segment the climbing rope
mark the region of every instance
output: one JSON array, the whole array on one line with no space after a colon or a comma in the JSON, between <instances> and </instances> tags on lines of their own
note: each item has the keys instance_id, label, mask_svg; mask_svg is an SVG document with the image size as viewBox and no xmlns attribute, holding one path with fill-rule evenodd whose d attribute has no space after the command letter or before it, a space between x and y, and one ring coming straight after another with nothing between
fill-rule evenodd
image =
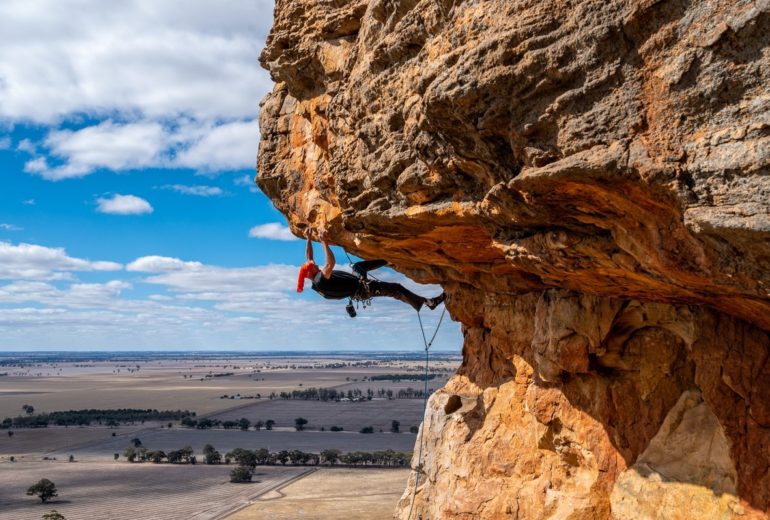
<instances>
[{"instance_id":1,"label":"climbing rope","mask_svg":"<svg viewBox=\"0 0 770 520\"><path fill-rule=\"evenodd\" d=\"M424 419L426 411L427 407L428 393L429 357L429 350L433 343L441 326L446 310L446 305L444 305L439 321L430 340L428 342L423 323L421 319L420 311L418 309L417 314L425 349L424 391L423 411L422 415ZM418 452L417 467L415 468L416 474L415 484L409 513L406 520L411 520L416 497L416 492L419 485L420 475L423 470L422 465L423 439L423 435L425 428L424 420L423 424L421 428L418 442L419 448Z\"/></svg>"},{"instance_id":2,"label":"climbing rope","mask_svg":"<svg viewBox=\"0 0 770 520\"><path fill-rule=\"evenodd\" d=\"M446 304L444 306L437 325L429 341L418 309L417 314L424 346L425 356L423 412L422 415L424 419L427 408L428 393L429 357L429 350L436 338L442 324L446 311ZM418 444L419 448L418 452L417 467L413 468L416 472L415 484L409 512L406 520L411 520L414 509L417 489L420 481L420 475L423 470L422 460L423 450L423 437L425 426L424 421L419 434ZM347 251L343 249L352 267L354 263ZM370 302L359 298L359 301L363 301L365 306ZM372 278L379 281L376 277L369 275ZM365 286L368 293L368 283Z\"/></svg>"}]
</instances>

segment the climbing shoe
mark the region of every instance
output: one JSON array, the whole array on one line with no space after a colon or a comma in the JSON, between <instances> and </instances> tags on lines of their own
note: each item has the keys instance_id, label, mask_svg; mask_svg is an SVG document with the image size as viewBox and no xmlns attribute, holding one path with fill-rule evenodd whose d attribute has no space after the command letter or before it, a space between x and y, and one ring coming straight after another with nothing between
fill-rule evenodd
<instances>
[{"instance_id":1,"label":"climbing shoe","mask_svg":"<svg viewBox=\"0 0 770 520\"><path fill-rule=\"evenodd\" d=\"M357 316L356 310L352 302L349 302L346 306L345 308L348 314L351 318L353 318Z\"/></svg>"},{"instance_id":2,"label":"climbing shoe","mask_svg":"<svg viewBox=\"0 0 770 520\"><path fill-rule=\"evenodd\" d=\"M425 302L426 306L431 310L435 309L435 308L445 300L445 295L443 292L442 294L436 297L426 299Z\"/></svg>"}]
</instances>

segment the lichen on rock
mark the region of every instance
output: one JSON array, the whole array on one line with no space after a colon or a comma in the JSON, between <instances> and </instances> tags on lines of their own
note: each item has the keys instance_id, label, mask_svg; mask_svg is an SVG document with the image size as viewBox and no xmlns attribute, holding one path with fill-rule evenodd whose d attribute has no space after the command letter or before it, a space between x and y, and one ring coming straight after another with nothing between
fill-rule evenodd
<instances>
[{"instance_id":1,"label":"lichen on rock","mask_svg":"<svg viewBox=\"0 0 770 520\"><path fill-rule=\"evenodd\" d=\"M770 1L692 2L688 0L543 2L428 0L277 0L274 26L260 60L277 83L262 105L258 184L288 218L293 232L325 227L335 242L363 258L386 258L400 271L420 282L441 283L447 293L450 316L463 323L463 364L445 388L432 395L423 425L424 458L411 478L396 514L401 518L502 518L761 518L770 512L770 92Z\"/></svg>"}]
</instances>

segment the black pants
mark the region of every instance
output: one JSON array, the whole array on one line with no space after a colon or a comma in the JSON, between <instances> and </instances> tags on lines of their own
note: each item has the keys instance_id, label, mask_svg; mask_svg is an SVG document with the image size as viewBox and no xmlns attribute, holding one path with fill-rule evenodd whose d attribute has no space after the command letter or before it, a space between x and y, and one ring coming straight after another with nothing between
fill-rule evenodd
<instances>
[{"instance_id":1,"label":"black pants","mask_svg":"<svg viewBox=\"0 0 770 520\"><path fill-rule=\"evenodd\" d=\"M391 297L411 305L415 310L419 310L425 302L425 298L410 291L400 284L396 283L385 282L374 280L366 282L368 285L368 293L370 297Z\"/></svg>"},{"instance_id":2,"label":"black pants","mask_svg":"<svg viewBox=\"0 0 770 520\"><path fill-rule=\"evenodd\" d=\"M366 274L370 271L387 265L387 261L383 260L371 260L354 263L352 267L353 272L366 280L362 283L366 288L362 288L368 297L390 297L406 303L419 310L425 302L424 298L410 291L400 284L366 279Z\"/></svg>"},{"instance_id":3,"label":"black pants","mask_svg":"<svg viewBox=\"0 0 770 520\"><path fill-rule=\"evenodd\" d=\"M352 265L352 271L356 274L366 279L366 274L370 271L383 267L388 264L386 260L370 260L368 261L363 261L357 262Z\"/></svg>"}]
</instances>

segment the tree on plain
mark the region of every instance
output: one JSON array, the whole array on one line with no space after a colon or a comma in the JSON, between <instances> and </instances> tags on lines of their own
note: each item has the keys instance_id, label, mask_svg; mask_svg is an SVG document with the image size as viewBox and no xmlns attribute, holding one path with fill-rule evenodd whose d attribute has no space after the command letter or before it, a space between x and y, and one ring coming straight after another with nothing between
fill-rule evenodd
<instances>
[{"instance_id":1,"label":"tree on plain","mask_svg":"<svg viewBox=\"0 0 770 520\"><path fill-rule=\"evenodd\" d=\"M138 438L136 437L130 440L132 441L129 442L133 443L134 447L137 448L141 446L142 444L141 440Z\"/></svg>"},{"instance_id":2,"label":"tree on plain","mask_svg":"<svg viewBox=\"0 0 770 520\"><path fill-rule=\"evenodd\" d=\"M116 462L119 459L120 455L119 453L114 453L113 457Z\"/></svg>"},{"instance_id":3,"label":"tree on plain","mask_svg":"<svg viewBox=\"0 0 770 520\"><path fill-rule=\"evenodd\" d=\"M265 423L262 421L261 420L257 420L254 425L254 429L258 431L262 429L261 428L265 426Z\"/></svg>"},{"instance_id":4,"label":"tree on plain","mask_svg":"<svg viewBox=\"0 0 770 520\"><path fill-rule=\"evenodd\" d=\"M230 459L234 460L241 466L245 466L250 468L254 468L257 464L257 457L255 453L249 450L240 448L236 448L229 452L225 455L226 459Z\"/></svg>"},{"instance_id":5,"label":"tree on plain","mask_svg":"<svg viewBox=\"0 0 770 520\"><path fill-rule=\"evenodd\" d=\"M295 427L296 431L303 431L305 426L308 422L309 421L301 417L295 419Z\"/></svg>"},{"instance_id":6,"label":"tree on plain","mask_svg":"<svg viewBox=\"0 0 770 520\"><path fill-rule=\"evenodd\" d=\"M46 502L51 498L58 496L58 491L56 488L54 483L48 479L44 478L28 488L26 494L30 496L38 496L42 502Z\"/></svg>"},{"instance_id":7,"label":"tree on plain","mask_svg":"<svg viewBox=\"0 0 770 520\"><path fill-rule=\"evenodd\" d=\"M23 410L29 415L33 414L34 412L34 408L32 405L24 404L22 407Z\"/></svg>"},{"instance_id":8,"label":"tree on plain","mask_svg":"<svg viewBox=\"0 0 770 520\"><path fill-rule=\"evenodd\" d=\"M206 444L203 449L204 461L207 464L219 464L222 458L220 453L210 444Z\"/></svg>"},{"instance_id":9,"label":"tree on plain","mask_svg":"<svg viewBox=\"0 0 770 520\"><path fill-rule=\"evenodd\" d=\"M247 466L239 465L230 472L230 482L235 483L242 483L251 482L253 474L253 472L251 468Z\"/></svg>"},{"instance_id":10,"label":"tree on plain","mask_svg":"<svg viewBox=\"0 0 770 520\"><path fill-rule=\"evenodd\" d=\"M153 462L153 463L158 464L162 462L162 459L166 458L167 456L165 452L161 450L155 450L147 453L147 458Z\"/></svg>"},{"instance_id":11,"label":"tree on plain","mask_svg":"<svg viewBox=\"0 0 770 520\"><path fill-rule=\"evenodd\" d=\"M9 430L7 433L9 438L12 437L13 437L14 433L13 431Z\"/></svg>"},{"instance_id":12,"label":"tree on plain","mask_svg":"<svg viewBox=\"0 0 770 520\"><path fill-rule=\"evenodd\" d=\"M188 445L179 450L180 457L187 463L193 463L194 456L194 452L192 447Z\"/></svg>"},{"instance_id":13,"label":"tree on plain","mask_svg":"<svg viewBox=\"0 0 770 520\"><path fill-rule=\"evenodd\" d=\"M137 455L136 451L133 447L129 447L124 451L124 455L128 461L132 463L135 462Z\"/></svg>"},{"instance_id":14,"label":"tree on plain","mask_svg":"<svg viewBox=\"0 0 770 520\"><path fill-rule=\"evenodd\" d=\"M325 449L320 452L320 456L323 462L328 462L331 466L335 465L340 455L340 450L334 449Z\"/></svg>"},{"instance_id":15,"label":"tree on plain","mask_svg":"<svg viewBox=\"0 0 770 520\"><path fill-rule=\"evenodd\" d=\"M270 419L265 422L265 429L268 430L272 430L275 423L275 421L271 419Z\"/></svg>"},{"instance_id":16,"label":"tree on plain","mask_svg":"<svg viewBox=\"0 0 770 520\"><path fill-rule=\"evenodd\" d=\"M66 520L65 516L55 510L52 510L48 513L46 513L42 515L42 520Z\"/></svg>"},{"instance_id":17,"label":"tree on plain","mask_svg":"<svg viewBox=\"0 0 770 520\"><path fill-rule=\"evenodd\" d=\"M400 422L396 420L392 420L391 425L391 429L389 430L393 433L400 433Z\"/></svg>"},{"instance_id":18,"label":"tree on plain","mask_svg":"<svg viewBox=\"0 0 770 520\"><path fill-rule=\"evenodd\" d=\"M260 449L254 450L254 454L256 458L257 464L267 464L269 460L270 456L270 452L265 448L258 448Z\"/></svg>"},{"instance_id":19,"label":"tree on plain","mask_svg":"<svg viewBox=\"0 0 770 520\"><path fill-rule=\"evenodd\" d=\"M290 458L289 452L286 450L281 450L276 454L276 458L282 465L286 465Z\"/></svg>"}]
</instances>

